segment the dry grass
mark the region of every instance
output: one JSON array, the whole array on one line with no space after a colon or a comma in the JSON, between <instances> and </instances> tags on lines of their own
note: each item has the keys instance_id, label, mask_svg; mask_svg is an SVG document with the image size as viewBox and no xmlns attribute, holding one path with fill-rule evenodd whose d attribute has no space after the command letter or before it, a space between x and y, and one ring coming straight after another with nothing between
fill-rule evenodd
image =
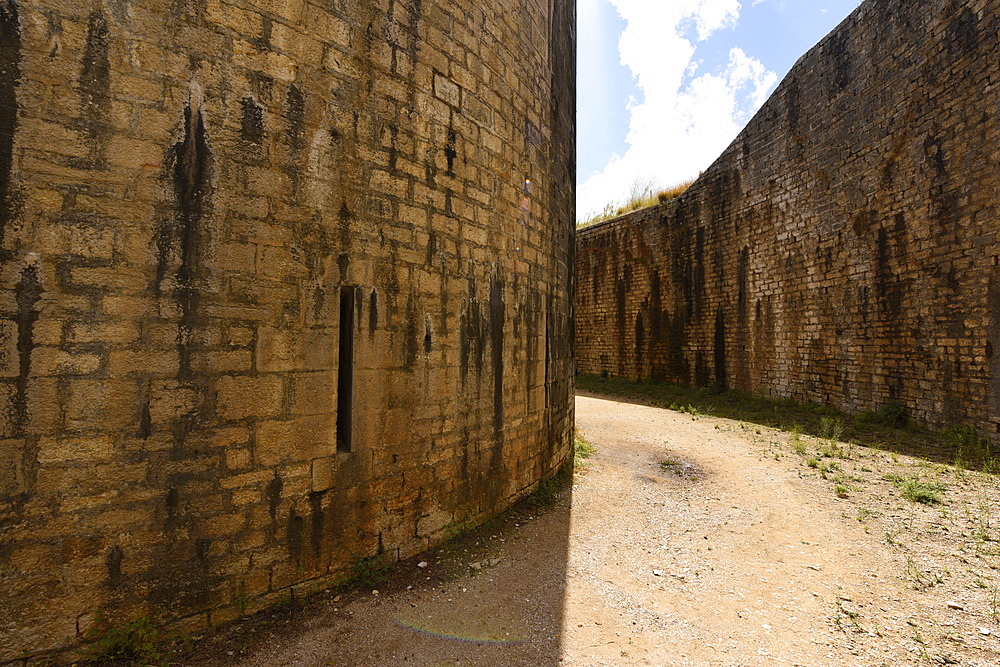
<instances>
[{"instance_id":1,"label":"dry grass","mask_svg":"<svg viewBox=\"0 0 1000 667\"><path fill-rule=\"evenodd\" d=\"M633 185L631 195L624 201L614 201L607 204L602 211L595 213L588 219L578 224L578 228L613 219L631 212L662 204L680 196L696 181L692 180L655 192L651 183L644 185L638 183Z\"/></svg>"}]
</instances>

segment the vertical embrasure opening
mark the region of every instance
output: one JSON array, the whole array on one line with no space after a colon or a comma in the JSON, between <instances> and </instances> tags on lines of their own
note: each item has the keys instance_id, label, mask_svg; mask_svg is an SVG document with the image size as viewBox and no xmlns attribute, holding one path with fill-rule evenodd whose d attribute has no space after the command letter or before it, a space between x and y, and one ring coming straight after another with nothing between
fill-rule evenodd
<instances>
[{"instance_id":1,"label":"vertical embrasure opening","mask_svg":"<svg viewBox=\"0 0 1000 667\"><path fill-rule=\"evenodd\" d=\"M337 435L337 453L350 453L353 448L353 416L354 372L355 356L354 352L357 311L357 301L358 287L341 287L340 298L339 355L338 378Z\"/></svg>"}]
</instances>

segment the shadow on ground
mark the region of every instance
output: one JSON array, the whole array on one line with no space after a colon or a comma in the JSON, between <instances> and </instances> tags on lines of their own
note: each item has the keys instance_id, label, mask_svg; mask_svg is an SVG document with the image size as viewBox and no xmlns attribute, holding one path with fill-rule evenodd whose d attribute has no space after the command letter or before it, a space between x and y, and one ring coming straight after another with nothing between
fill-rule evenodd
<instances>
[{"instance_id":1,"label":"shadow on ground","mask_svg":"<svg viewBox=\"0 0 1000 667\"><path fill-rule=\"evenodd\" d=\"M972 468L992 470L998 463L987 438L980 437L970 426L957 426L941 431L922 427L910 421L902 404L890 402L876 412L847 413L832 407L754 395L731 390L720 391L705 387L683 387L665 383L633 381L624 378L581 375L576 378L577 396L606 397L618 401L737 420L804 434L867 446L947 464L961 463Z\"/></svg>"},{"instance_id":2,"label":"shadow on ground","mask_svg":"<svg viewBox=\"0 0 1000 667\"><path fill-rule=\"evenodd\" d=\"M549 486L491 522L421 556L401 562L388 571L366 573L365 582L348 589L331 589L305 602L262 613L237 623L215 636L178 648L170 663L195 667L281 665L362 667L391 665L450 666L516 666L547 667L561 664L564 605L572 491L572 485L567 478L556 486Z\"/></svg>"}]
</instances>

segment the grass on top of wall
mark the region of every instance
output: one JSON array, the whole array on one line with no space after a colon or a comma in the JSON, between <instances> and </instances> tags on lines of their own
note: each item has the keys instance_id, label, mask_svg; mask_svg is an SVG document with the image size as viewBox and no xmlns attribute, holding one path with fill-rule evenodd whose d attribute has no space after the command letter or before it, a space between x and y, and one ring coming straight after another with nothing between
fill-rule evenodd
<instances>
[{"instance_id":1,"label":"grass on top of wall","mask_svg":"<svg viewBox=\"0 0 1000 667\"><path fill-rule=\"evenodd\" d=\"M704 415L726 418L823 438L878 448L944 463L955 463L991 472L1000 472L1000 460L992 450L990 441L975 434L975 430L968 426L957 426L941 431L926 428L911 422L902 403L889 401L878 411L847 413L832 407L728 390L723 391L702 387L688 387L648 381L634 381L612 376L577 375L576 390L630 400L687 413L693 416Z\"/></svg>"},{"instance_id":2,"label":"grass on top of wall","mask_svg":"<svg viewBox=\"0 0 1000 667\"><path fill-rule=\"evenodd\" d=\"M578 223L577 227L583 227L613 219L634 211L661 204L681 196L695 181L691 180L657 192L649 185L639 190L633 185L633 191L625 201L618 201L610 202L599 212L595 212L586 220Z\"/></svg>"}]
</instances>

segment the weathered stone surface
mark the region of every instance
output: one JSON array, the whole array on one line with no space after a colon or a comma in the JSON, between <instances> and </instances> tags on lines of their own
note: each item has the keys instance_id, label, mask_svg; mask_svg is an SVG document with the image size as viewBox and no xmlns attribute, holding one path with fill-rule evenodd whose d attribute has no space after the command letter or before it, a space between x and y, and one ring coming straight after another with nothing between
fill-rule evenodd
<instances>
[{"instance_id":1,"label":"weathered stone surface","mask_svg":"<svg viewBox=\"0 0 1000 667\"><path fill-rule=\"evenodd\" d=\"M721 157L677 200L580 231L577 242L577 370L703 386L717 385L857 410L878 409L892 399L904 402L912 416L931 423L968 422L994 434L1000 425L1000 231L1000 89L998 76L1000 5L996 0L928 1L870 0L799 61L765 105Z\"/></svg>"},{"instance_id":2,"label":"weathered stone surface","mask_svg":"<svg viewBox=\"0 0 1000 667\"><path fill-rule=\"evenodd\" d=\"M569 459L572 449L572 287L574 147L574 2L404 0L309 3L299 0L74 3L67 0L0 0L0 662L49 655L82 642L100 617L114 624L147 615L180 632L233 617L235 591L246 590L245 609L255 610L341 577L353 559L383 551L405 557L442 539L450 522L476 521L504 508ZM338 410L354 415L349 446L338 445ZM342 326L342 294L354 296L353 324ZM530 217L519 208L526 177L533 183ZM352 409L340 382L354 361ZM340 353L353 337L353 359Z\"/></svg>"}]
</instances>

